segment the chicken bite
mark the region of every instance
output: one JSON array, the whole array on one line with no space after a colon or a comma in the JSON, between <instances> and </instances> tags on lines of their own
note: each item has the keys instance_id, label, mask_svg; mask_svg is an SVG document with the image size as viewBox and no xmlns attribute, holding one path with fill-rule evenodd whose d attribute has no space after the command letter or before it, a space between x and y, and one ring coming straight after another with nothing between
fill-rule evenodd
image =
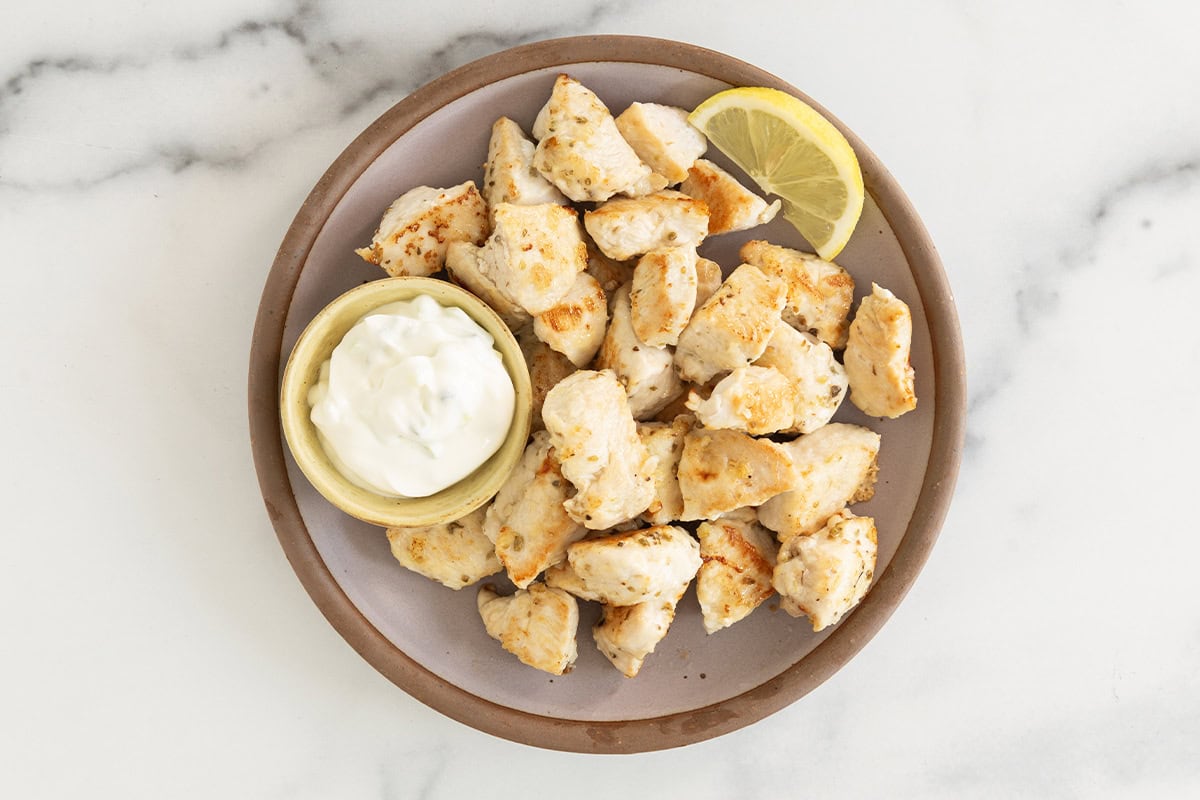
<instances>
[{"instance_id":1,"label":"chicken bite","mask_svg":"<svg viewBox=\"0 0 1200 800\"><path fill-rule=\"evenodd\" d=\"M535 144L527 138L519 125L511 119L502 116L493 124L484 176L483 195L489 209L493 210L501 203L524 205L551 203L566 205L569 200L533 167Z\"/></svg>"},{"instance_id":2,"label":"chicken bite","mask_svg":"<svg viewBox=\"0 0 1200 800\"><path fill-rule=\"evenodd\" d=\"M676 526L657 526L576 542L567 549L567 561L548 570L546 574L546 584L564 589L582 599L597 601L614 606L632 606L646 601L676 598L681 585L685 587L695 575L702 563L698 544L687 531Z\"/></svg>"},{"instance_id":3,"label":"chicken bite","mask_svg":"<svg viewBox=\"0 0 1200 800\"><path fill-rule=\"evenodd\" d=\"M617 289L631 281L635 264L614 260L604 255L588 236L585 240L587 247L587 265L586 272L597 280L606 294L610 299Z\"/></svg>"},{"instance_id":4,"label":"chicken bite","mask_svg":"<svg viewBox=\"0 0 1200 800\"><path fill-rule=\"evenodd\" d=\"M745 262L757 266L764 272L781 280L786 287L787 298L783 319L798 330L811 332L835 349L841 349L846 346L849 313L853 299L854 283L849 273L835 263L823 260L814 255L779 246L760 240L746 242L740 250L740 257Z\"/></svg>"},{"instance_id":5,"label":"chicken bite","mask_svg":"<svg viewBox=\"0 0 1200 800\"><path fill-rule=\"evenodd\" d=\"M754 435L762 435L789 429L794 425L797 398L793 383L782 373L773 367L743 366L734 370L717 384L706 400L694 394L689 397L687 406L704 426L710 428L726 428L745 432Z\"/></svg>"},{"instance_id":6,"label":"chicken bite","mask_svg":"<svg viewBox=\"0 0 1200 800\"><path fill-rule=\"evenodd\" d=\"M724 277L721 267L717 262L699 256L696 261L697 283L696 301L693 312L698 309L719 289Z\"/></svg>"},{"instance_id":7,"label":"chicken bite","mask_svg":"<svg viewBox=\"0 0 1200 800\"><path fill-rule=\"evenodd\" d=\"M774 593L772 578L778 548L771 533L752 519L724 517L715 521L701 523L697 529L703 563L696 578L697 593L706 632L711 634L744 618Z\"/></svg>"},{"instance_id":8,"label":"chicken bite","mask_svg":"<svg viewBox=\"0 0 1200 800\"><path fill-rule=\"evenodd\" d=\"M578 604L574 597L565 592L537 582L511 596L501 596L489 585L482 586L477 595L477 607L489 636L500 641L503 648L531 667L556 675L569 671L577 657Z\"/></svg>"},{"instance_id":9,"label":"chicken bite","mask_svg":"<svg viewBox=\"0 0 1200 800\"><path fill-rule=\"evenodd\" d=\"M447 249L445 265L450 280L473 294L491 307L512 330L516 330L530 321L531 317L523 308L512 301L483 273L480 263L481 248L469 242L450 242Z\"/></svg>"},{"instance_id":10,"label":"chicken bite","mask_svg":"<svg viewBox=\"0 0 1200 800\"><path fill-rule=\"evenodd\" d=\"M755 362L756 366L771 367L784 374L793 386L795 399L793 424L785 431L792 432L809 433L828 423L842 403L847 393L848 381L845 370L837 361L831 348L811 334L803 333L785 324L777 326L763 353Z\"/></svg>"},{"instance_id":11,"label":"chicken bite","mask_svg":"<svg viewBox=\"0 0 1200 800\"><path fill-rule=\"evenodd\" d=\"M692 245L654 249L641 257L634 271L630 294L632 325L637 336L645 344L658 347L676 344L680 333L688 323L694 311L697 285L697 253Z\"/></svg>"},{"instance_id":12,"label":"chicken bite","mask_svg":"<svg viewBox=\"0 0 1200 800\"><path fill-rule=\"evenodd\" d=\"M561 380L574 372L576 368L566 356L554 350L535 336L531 325L517 331L517 338L530 374L532 397L531 431L544 430L544 425L541 412L546 394Z\"/></svg>"},{"instance_id":13,"label":"chicken bite","mask_svg":"<svg viewBox=\"0 0 1200 800\"><path fill-rule=\"evenodd\" d=\"M612 301L611 318L603 341L593 367L600 370L612 370L625 388L630 409L635 419L650 419L684 391L674 367L674 356L668 348L648 346L639 339L632 325L630 291L628 286L619 288Z\"/></svg>"},{"instance_id":14,"label":"chicken bite","mask_svg":"<svg viewBox=\"0 0 1200 800\"><path fill-rule=\"evenodd\" d=\"M773 575L773 585L782 597L781 607L792 616L808 615L815 633L836 623L864 597L873 578L877 553L877 533L873 518L856 516L848 511L841 511L830 518L825 526L812 534L792 537L780 549Z\"/></svg>"},{"instance_id":15,"label":"chicken bite","mask_svg":"<svg viewBox=\"0 0 1200 800\"><path fill-rule=\"evenodd\" d=\"M832 515L842 509L846 504L868 500L873 496L876 477L880 435L866 428L846 423L832 423L780 446L791 457L795 472L794 482L784 492L762 504L758 512L760 523L776 532L782 542L794 536L810 534L820 529Z\"/></svg>"},{"instance_id":16,"label":"chicken bite","mask_svg":"<svg viewBox=\"0 0 1200 800\"><path fill-rule=\"evenodd\" d=\"M615 198L584 214L584 226L600 250L609 257L618 260L627 260L661 247L689 245L698 246L707 235L708 209L703 202L676 191L667 190L637 198Z\"/></svg>"},{"instance_id":17,"label":"chicken bite","mask_svg":"<svg viewBox=\"0 0 1200 800\"><path fill-rule=\"evenodd\" d=\"M614 120L622 136L631 146L641 160L657 173L665 178L668 184L676 184L688 177L688 170L707 149L707 138L687 121L688 112L682 108L652 103L634 102Z\"/></svg>"},{"instance_id":18,"label":"chicken bite","mask_svg":"<svg viewBox=\"0 0 1200 800\"><path fill-rule=\"evenodd\" d=\"M676 353L676 365L682 378L698 383L705 383L718 374L752 363L762 355L776 326L781 323L781 312L785 299L785 289L780 282L769 277L756 267L742 264L728 276L719 289L697 310L679 338Z\"/></svg>"},{"instance_id":19,"label":"chicken bite","mask_svg":"<svg viewBox=\"0 0 1200 800\"><path fill-rule=\"evenodd\" d=\"M495 225L492 233L479 252L478 270L510 301L534 316L552 308L570 291L578 275L587 265L586 250L576 213L570 208L554 204L520 205L501 203L494 209Z\"/></svg>"},{"instance_id":20,"label":"chicken bite","mask_svg":"<svg viewBox=\"0 0 1200 800\"><path fill-rule=\"evenodd\" d=\"M547 394L542 410L542 417L561 466L561 472L576 488L577 494L563 504L572 519L590 529L602 530L635 517L647 508L654 498L653 472L657 463L640 440L624 389L613 372L582 370L563 379Z\"/></svg>"},{"instance_id":21,"label":"chicken bite","mask_svg":"<svg viewBox=\"0 0 1200 800\"><path fill-rule=\"evenodd\" d=\"M649 453L658 460L653 475L655 497L648 508L641 516L650 525L661 525L681 519L683 511L683 501L677 474L678 465L682 454L684 437L696 421L689 415L682 415L674 418L672 422L647 422L638 424L638 432Z\"/></svg>"},{"instance_id":22,"label":"chicken bite","mask_svg":"<svg viewBox=\"0 0 1200 800\"><path fill-rule=\"evenodd\" d=\"M674 594L628 606L603 605L601 619L593 628L593 638L598 648L613 665L627 677L632 678L638 674L647 656L654 652L659 642L665 637L674 618L677 605L689 584L685 581Z\"/></svg>"},{"instance_id":23,"label":"chicken bite","mask_svg":"<svg viewBox=\"0 0 1200 800\"><path fill-rule=\"evenodd\" d=\"M568 292L554 307L536 316L533 321L533 329L536 336L557 351L563 353L576 367L583 367L593 359L604 338L608 314L608 308L606 296L598 281L586 272L580 272Z\"/></svg>"},{"instance_id":24,"label":"chicken bite","mask_svg":"<svg viewBox=\"0 0 1200 800\"><path fill-rule=\"evenodd\" d=\"M618 193L633 195L646 194L666 186L666 179L657 175L639 159L632 147L622 137L609 110L595 94L576 80L564 74L556 79L550 98L535 120L532 133L538 140L532 166L572 201L602 202Z\"/></svg>"},{"instance_id":25,"label":"chicken bite","mask_svg":"<svg viewBox=\"0 0 1200 800\"><path fill-rule=\"evenodd\" d=\"M385 530L392 554L401 565L456 591L502 569L492 543L483 532L485 509L481 508L455 521L426 527L407 528L391 527Z\"/></svg>"},{"instance_id":26,"label":"chicken bite","mask_svg":"<svg viewBox=\"0 0 1200 800\"><path fill-rule=\"evenodd\" d=\"M648 421L671 423L679 416L684 415L694 422L694 416L687 406L691 394L696 394L703 399L710 393L712 386L687 383L681 383L681 392L655 414L647 418Z\"/></svg>"},{"instance_id":27,"label":"chicken bite","mask_svg":"<svg viewBox=\"0 0 1200 800\"><path fill-rule=\"evenodd\" d=\"M397 198L385 212L369 246L354 251L364 260L381 267L391 276L426 276L443 269L449 242L459 241L481 244L488 234L487 207L472 180L450 188L416 187Z\"/></svg>"},{"instance_id":28,"label":"chicken bite","mask_svg":"<svg viewBox=\"0 0 1200 800\"><path fill-rule=\"evenodd\" d=\"M686 434L677 473L683 502L683 520L711 520L743 506L756 506L791 487L794 482L792 459L786 450L772 442L753 438L741 432L723 429L695 429Z\"/></svg>"},{"instance_id":29,"label":"chicken bite","mask_svg":"<svg viewBox=\"0 0 1200 800\"><path fill-rule=\"evenodd\" d=\"M689 169L687 178L680 186L680 191L690 196L705 202L709 209L709 235L746 230L771 221L781 208L781 201L777 200L770 204L744 186L734 177L714 163L705 159L699 159Z\"/></svg>"},{"instance_id":30,"label":"chicken bite","mask_svg":"<svg viewBox=\"0 0 1200 800\"><path fill-rule=\"evenodd\" d=\"M873 283L872 294L863 298L851 326L844 358L846 371L849 381L851 402L869 416L895 418L916 408L915 374L910 362L912 323L909 307L889 291Z\"/></svg>"},{"instance_id":31,"label":"chicken bite","mask_svg":"<svg viewBox=\"0 0 1200 800\"><path fill-rule=\"evenodd\" d=\"M563 506L571 493L568 481L562 477L559 465L551 448L548 432L540 431L535 433L522 458L498 493L487 511L482 533L495 544L495 550L510 579L519 588L525 588L546 568L562 561L570 544L582 538L588 531L568 516Z\"/></svg>"}]
</instances>

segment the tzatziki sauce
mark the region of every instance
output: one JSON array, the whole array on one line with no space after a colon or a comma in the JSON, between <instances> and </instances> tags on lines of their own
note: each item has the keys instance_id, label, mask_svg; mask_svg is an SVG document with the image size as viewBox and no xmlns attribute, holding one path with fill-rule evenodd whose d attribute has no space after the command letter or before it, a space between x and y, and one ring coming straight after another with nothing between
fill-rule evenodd
<instances>
[{"instance_id":1,"label":"tzatziki sauce","mask_svg":"<svg viewBox=\"0 0 1200 800\"><path fill-rule=\"evenodd\" d=\"M414 299L386 304L362 317L346 334L320 369L319 381L308 393L312 420L325 451L341 474L358 486L383 496L416 498L431 495L465 478L500 448L512 423L516 391L491 335L459 308L443 306L431 297L419 294Z\"/></svg>"}]
</instances>

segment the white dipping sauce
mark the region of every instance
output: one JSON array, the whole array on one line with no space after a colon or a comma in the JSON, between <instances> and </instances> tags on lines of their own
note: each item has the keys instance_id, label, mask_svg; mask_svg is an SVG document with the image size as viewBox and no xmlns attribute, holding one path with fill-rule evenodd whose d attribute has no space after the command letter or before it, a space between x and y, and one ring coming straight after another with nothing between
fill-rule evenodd
<instances>
[{"instance_id":1,"label":"white dipping sauce","mask_svg":"<svg viewBox=\"0 0 1200 800\"><path fill-rule=\"evenodd\" d=\"M514 418L515 390L491 335L458 308L444 307L431 297L420 295L411 300L387 304L367 314L352 327L320 369L319 382L308 393L311 415L327 454L346 478L363 488L382 495L400 497L425 497L458 482L487 460L501 445Z\"/></svg>"}]
</instances>

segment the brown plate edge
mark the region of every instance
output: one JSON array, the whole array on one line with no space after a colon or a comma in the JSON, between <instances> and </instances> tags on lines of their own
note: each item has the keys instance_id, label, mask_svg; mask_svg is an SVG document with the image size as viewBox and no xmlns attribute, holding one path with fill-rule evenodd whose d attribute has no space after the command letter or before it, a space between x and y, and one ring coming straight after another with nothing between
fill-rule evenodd
<instances>
[{"instance_id":1,"label":"brown plate edge","mask_svg":"<svg viewBox=\"0 0 1200 800\"><path fill-rule=\"evenodd\" d=\"M928 557L947 512L960 463L965 432L965 363L953 297L935 248L905 194L876 157L847 127L799 90L767 72L725 54L684 43L648 37L597 35L548 40L520 46L471 62L423 86L387 111L348 146L312 189L287 232L271 268L260 303L252 337L248 391L251 445L264 502L283 550L301 582L327 620L368 663L417 700L466 725L520 743L570 752L631 753L668 749L713 738L751 724L791 704L829 678L873 637L903 598ZM913 271L932 337L937 415L924 484L901 546L863 603L817 648L778 676L745 693L710 706L655 718L616 722L593 722L545 717L495 704L453 685L422 667L384 637L349 600L319 555L300 514L287 473L279 422L278 379L287 311L306 258L329 213L358 177L397 137L444 104L498 80L541 68L594 61L647 63L687 70L735 85L768 85L796 94L828 117L847 137L859 156L869 191L894 230Z\"/></svg>"}]
</instances>

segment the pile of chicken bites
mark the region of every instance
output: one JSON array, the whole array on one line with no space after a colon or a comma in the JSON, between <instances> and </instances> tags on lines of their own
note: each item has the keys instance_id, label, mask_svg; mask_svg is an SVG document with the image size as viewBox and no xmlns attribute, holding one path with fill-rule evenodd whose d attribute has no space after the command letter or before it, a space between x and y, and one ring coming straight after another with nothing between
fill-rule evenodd
<instances>
[{"instance_id":1,"label":"pile of chicken bites","mask_svg":"<svg viewBox=\"0 0 1200 800\"><path fill-rule=\"evenodd\" d=\"M855 283L842 267L759 239L747 242L729 271L696 253L706 237L753 228L772 219L778 210L703 156L708 143L680 108L636 102L615 118L595 94L569 76L560 75L528 138L514 121L502 117L493 126L482 189L469 182L447 189L416 187L391 204L363 257L394 275L429 275L439 271L495 308L521 341L534 386L533 433L519 465L490 504L454 522L431 527L387 529L392 552L402 565L456 590L503 570L517 590L505 595L489 584L478 589L477 606L487 632L525 664L558 675L576 662L579 600L603 605L592 634L598 648L624 675L633 677L667 632L680 599L693 581L708 634L744 618L774 593L791 616L807 615L816 631L838 622L867 592L877 559L875 522L847 508L873 496L880 436L861 426L829 422L846 396L869 416L895 417L916 407L910 360L911 320L907 305L876 285L849 321Z\"/></svg>"}]
</instances>

